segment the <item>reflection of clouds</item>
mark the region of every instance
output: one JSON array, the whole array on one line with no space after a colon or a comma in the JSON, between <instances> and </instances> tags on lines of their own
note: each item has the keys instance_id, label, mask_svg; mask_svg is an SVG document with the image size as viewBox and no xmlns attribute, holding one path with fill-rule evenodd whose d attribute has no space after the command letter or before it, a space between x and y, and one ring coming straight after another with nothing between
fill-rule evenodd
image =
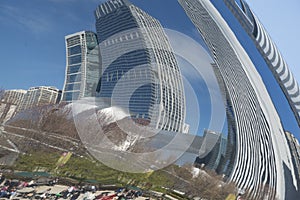
<instances>
[{"instance_id":1,"label":"reflection of clouds","mask_svg":"<svg viewBox=\"0 0 300 200\"><path fill-rule=\"evenodd\" d=\"M67 4L69 1L74 2L76 1L81 2L78 0L49 0L50 5L52 4L55 6L47 6L47 4L37 4L31 9L27 9L27 7L22 7L22 4L14 6L10 5L0 5L1 12L0 13L0 23L6 23L13 24L16 28L24 29L30 33L36 36L50 32L54 32L60 28L65 27L65 24L61 24L64 22L71 23L71 24L76 22L85 23L82 19L77 13L71 10L67 12L59 5L56 4L60 3ZM57 23L58 17L62 23ZM94 25L92 24L88 27L93 27ZM44 11L47 10L47 12Z\"/></svg>"},{"instance_id":2,"label":"reflection of clouds","mask_svg":"<svg viewBox=\"0 0 300 200\"><path fill-rule=\"evenodd\" d=\"M5 18L11 20L12 23L16 25L20 25L24 28L28 29L34 33L36 34L48 31L52 29L51 26L50 21L45 15L45 14L38 11L32 11L32 10L29 12L24 9L19 8L7 5L2 5L0 6L1 12L0 16Z\"/></svg>"},{"instance_id":3,"label":"reflection of clouds","mask_svg":"<svg viewBox=\"0 0 300 200\"><path fill-rule=\"evenodd\" d=\"M186 76L183 76L183 81L185 94L186 98L186 123L190 126L189 130L189 134L192 134L197 135L199 127L199 122L201 119L200 112L200 108L201 108L197 99L198 99L195 93L196 92L190 83L189 80L187 80Z\"/></svg>"},{"instance_id":4,"label":"reflection of clouds","mask_svg":"<svg viewBox=\"0 0 300 200\"><path fill-rule=\"evenodd\" d=\"M169 38L172 47L177 55L179 55L193 65L197 70L203 77L206 82L207 85L211 87L215 87L218 85L213 71L210 66L210 63L213 63L213 60L211 58L199 43L187 36L178 32L173 31L166 29L165 28L166 33ZM188 70L184 71L191 77L194 77L195 75L192 71ZM183 70L185 69L180 69Z\"/></svg>"},{"instance_id":5,"label":"reflection of clouds","mask_svg":"<svg viewBox=\"0 0 300 200\"><path fill-rule=\"evenodd\" d=\"M166 29L165 30L175 54L188 62L195 70L189 69L184 65L180 65L184 62L179 62L180 69L187 79L191 84L199 84L201 80L201 76L204 82L200 86L202 87L206 85L209 92L209 97L205 98L210 98L211 106L210 126L206 128L219 132L222 132L226 117L224 106L218 83L211 65L214 61L212 59L200 44L191 38L181 33ZM189 98L188 94L185 98ZM195 73L196 70L199 74ZM199 94L197 94L198 98L199 98ZM201 102L201 99L197 100Z\"/></svg>"}]
</instances>

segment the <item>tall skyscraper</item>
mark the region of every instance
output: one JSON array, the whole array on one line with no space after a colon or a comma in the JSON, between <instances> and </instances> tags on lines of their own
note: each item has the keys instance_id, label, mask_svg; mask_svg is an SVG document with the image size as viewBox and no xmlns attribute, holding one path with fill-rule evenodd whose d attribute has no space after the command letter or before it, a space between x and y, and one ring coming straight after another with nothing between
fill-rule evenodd
<instances>
[{"instance_id":1,"label":"tall skyscraper","mask_svg":"<svg viewBox=\"0 0 300 200\"><path fill-rule=\"evenodd\" d=\"M173 53L166 35L159 21L126 0L110 0L98 6L95 12L97 33L102 59L102 75L98 87L101 97L111 98L116 105L126 108L133 119L141 119L152 127L170 131L187 132L187 126L185 123L185 99L182 78L176 59Z\"/></svg>"},{"instance_id":2,"label":"tall skyscraper","mask_svg":"<svg viewBox=\"0 0 300 200\"><path fill-rule=\"evenodd\" d=\"M230 176L233 170L235 164L236 146L236 137L237 129L235 121L235 116L233 110L233 104L230 98L229 92L222 77L222 75L218 67L215 63L212 63L212 67L214 71L216 78L217 78L224 102L226 102L226 107L227 127L226 149L224 154L222 154L221 158L218 163L216 163L217 167L216 167L215 171L220 174L224 174L227 178L228 177Z\"/></svg>"},{"instance_id":3,"label":"tall skyscraper","mask_svg":"<svg viewBox=\"0 0 300 200\"><path fill-rule=\"evenodd\" d=\"M300 97L298 85L267 33L244 1L234 0L178 0L204 40L214 61L215 69L219 82L226 87L221 87L224 91L225 102L227 109L228 124L234 130L228 134L228 141L235 139L235 153L230 171L228 179L236 183L239 188L250 190L251 195L256 198L264 191L267 199L297 199L300 195L300 180L297 174L298 169L293 161L294 157L286 137L285 131L290 131L298 135L299 131L298 101Z\"/></svg>"},{"instance_id":4,"label":"tall skyscraper","mask_svg":"<svg viewBox=\"0 0 300 200\"><path fill-rule=\"evenodd\" d=\"M25 95L19 107L18 106L18 111L20 111L32 108L36 106L40 106L53 104L57 103L57 99L59 95L59 91L57 88L53 87L44 86L41 86L37 87L33 87L29 88L29 89Z\"/></svg>"},{"instance_id":5,"label":"tall skyscraper","mask_svg":"<svg viewBox=\"0 0 300 200\"><path fill-rule=\"evenodd\" d=\"M243 0L238 1L240 4L236 4L234 0L224 2L238 20L251 39L252 39L263 58L264 58L265 62L274 76L286 98L297 120L298 125L300 126L300 89L298 83L289 69L287 64L280 52L276 46L272 41L271 38L265 29L262 24L252 11L247 3ZM242 15L244 17L238 17Z\"/></svg>"},{"instance_id":6,"label":"tall skyscraper","mask_svg":"<svg viewBox=\"0 0 300 200\"><path fill-rule=\"evenodd\" d=\"M65 81L62 96L62 102L70 102L73 100L78 100L84 97L95 97L97 84L100 76L99 56L99 52L96 34L90 31L82 31L67 36L65 37L66 49L66 64Z\"/></svg>"}]
</instances>

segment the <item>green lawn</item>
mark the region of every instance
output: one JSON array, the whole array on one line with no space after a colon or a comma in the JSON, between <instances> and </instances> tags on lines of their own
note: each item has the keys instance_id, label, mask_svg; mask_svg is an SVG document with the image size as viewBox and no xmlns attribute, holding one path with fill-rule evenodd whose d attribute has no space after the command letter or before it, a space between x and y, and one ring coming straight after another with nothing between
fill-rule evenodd
<instances>
[{"instance_id":1,"label":"green lawn","mask_svg":"<svg viewBox=\"0 0 300 200\"><path fill-rule=\"evenodd\" d=\"M69 161L65 165L58 167L55 165L60 157L60 153L37 152L33 152L29 154L20 155L14 167L14 170L32 172L30 171L42 170L50 173L54 176L63 177L67 177L75 179L79 181L96 182L103 184L138 185L145 187L152 188L159 188L162 186L166 187L172 182L168 174L160 170L149 174L145 174L131 173L121 172L114 169L108 167L97 161L93 160L83 157L72 155Z\"/></svg>"}]
</instances>

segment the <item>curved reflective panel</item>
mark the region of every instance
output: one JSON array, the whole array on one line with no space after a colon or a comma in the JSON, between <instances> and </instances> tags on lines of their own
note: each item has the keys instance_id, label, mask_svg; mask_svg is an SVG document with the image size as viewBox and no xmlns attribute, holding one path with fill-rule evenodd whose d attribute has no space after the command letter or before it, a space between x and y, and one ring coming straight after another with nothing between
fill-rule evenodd
<instances>
[{"instance_id":1,"label":"curved reflective panel","mask_svg":"<svg viewBox=\"0 0 300 200\"><path fill-rule=\"evenodd\" d=\"M251 188L251 192L254 197L259 195L262 186L269 185L268 195L271 199L277 197L281 199L292 198L299 193L299 175L296 163L297 157L294 156L295 151L291 149L291 141L287 136L287 131L291 131L298 135L299 129L297 121L298 117L297 103L291 94L295 94L297 86L294 82L291 74L275 46L262 26L255 17L249 7L244 1L238 2L231 0L218 1L214 0L209 1L199 0L179 0L180 3L206 43L216 64L216 73L220 74L219 82L224 84L223 91L227 91L225 103L233 115L233 123L236 128L236 155L232 172L229 179L235 182L241 188ZM280 71L274 73L273 66L269 64L272 59L274 66L280 63Z\"/></svg>"}]
</instances>

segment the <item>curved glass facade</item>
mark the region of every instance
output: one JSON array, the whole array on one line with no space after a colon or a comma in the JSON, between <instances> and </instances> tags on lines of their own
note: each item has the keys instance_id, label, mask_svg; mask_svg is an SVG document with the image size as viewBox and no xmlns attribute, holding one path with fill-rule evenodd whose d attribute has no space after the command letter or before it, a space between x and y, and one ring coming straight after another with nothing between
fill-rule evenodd
<instances>
[{"instance_id":1,"label":"curved glass facade","mask_svg":"<svg viewBox=\"0 0 300 200\"><path fill-rule=\"evenodd\" d=\"M241 9L235 2L236 1L230 0L232 1L224 1L220 2L216 1L212 1L218 10L221 10L220 14L222 15L231 29L235 34L241 44L248 54L262 78L263 81L272 99L272 101L282 122L285 131L289 131L298 137L300 137L299 132L299 125L297 125L297 116L293 110L293 103L289 101L289 96L285 94L281 81L276 78L277 76L270 65L266 55L262 50L255 40L257 39L251 35L255 33L254 26L251 22L251 16L255 20L249 7L244 1L242 1L245 6L245 14ZM294 80L292 77L289 79ZM286 63L283 60L282 63ZM290 74L292 72L287 72Z\"/></svg>"},{"instance_id":2,"label":"curved glass facade","mask_svg":"<svg viewBox=\"0 0 300 200\"><path fill-rule=\"evenodd\" d=\"M227 152L234 150L235 156L225 156L223 161L220 161L217 172L227 174L230 181L235 182L239 188L249 189L254 198L259 196L263 189L267 188L267 199L294 199L300 196L300 184L299 167L296 163L298 158L294 140L289 139L287 132L294 134L299 134L299 115L298 111L299 87L278 50L262 26L245 1L223 0L212 0L208 1L202 0L179 0L180 3L206 43L215 62L215 72L222 89L224 94L224 101L227 108L227 119L229 128L228 135L228 141L233 140L231 148L227 144Z\"/></svg>"},{"instance_id":3,"label":"curved glass facade","mask_svg":"<svg viewBox=\"0 0 300 200\"><path fill-rule=\"evenodd\" d=\"M167 37L158 21L126 0L110 0L98 6L95 12L97 33L102 59L102 75L99 81L97 90L100 97L104 97L111 98L113 103L128 110L132 118L150 121L152 127L169 131L184 132L185 128L185 101L183 84L181 74L175 57L171 48Z\"/></svg>"},{"instance_id":4,"label":"curved glass facade","mask_svg":"<svg viewBox=\"0 0 300 200\"><path fill-rule=\"evenodd\" d=\"M66 45L67 64L66 69L66 75L62 97L62 102L70 102L74 100L78 100L84 97L95 97L97 85L100 75L99 61L100 57L99 52L97 38L95 33L88 31L84 31L69 35L65 37Z\"/></svg>"}]
</instances>

